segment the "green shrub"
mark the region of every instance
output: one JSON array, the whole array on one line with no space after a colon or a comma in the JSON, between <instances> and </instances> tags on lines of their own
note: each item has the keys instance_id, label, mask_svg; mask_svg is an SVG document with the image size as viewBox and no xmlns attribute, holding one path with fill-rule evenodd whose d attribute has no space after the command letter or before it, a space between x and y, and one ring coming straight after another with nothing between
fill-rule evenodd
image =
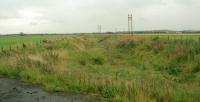
<instances>
[{"instance_id":1,"label":"green shrub","mask_svg":"<svg viewBox=\"0 0 200 102\"><path fill-rule=\"evenodd\" d=\"M97 65L103 65L105 63L105 59L99 56L91 58L92 64Z\"/></svg>"},{"instance_id":2,"label":"green shrub","mask_svg":"<svg viewBox=\"0 0 200 102\"><path fill-rule=\"evenodd\" d=\"M5 68L0 68L0 75L7 76L8 77L12 77L16 78L19 77L19 73L16 69L7 67L3 67Z\"/></svg>"},{"instance_id":3,"label":"green shrub","mask_svg":"<svg viewBox=\"0 0 200 102\"><path fill-rule=\"evenodd\" d=\"M153 36L152 41L156 41L160 40L160 37L158 36L155 37L154 38Z\"/></svg>"},{"instance_id":4,"label":"green shrub","mask_svg":"<svg viewBox=\"0 0 200 102\"><path fill-rule=\"evenodd\" d=\"M198 62L196 66L193 68L192 72L195 73L199 72L200 70L200 62Z\"/></svg>"},{"instance_id":5,"label":"green shrub","mask_svg":"<svg viewBox=\"0 0 200 102\"><path fill-rule=\"evenodd\" d=\"M30 72L23 71L19 73L19 77L26 80L30 80L33 76L31 72Z\"/></svg>"},{"instance_id":6,"label":"green shrub","mask_svg":"<svg viewBox=\"0 0 200 102\"><path fill-rule=\"evenodd\" d=\"M178 66L173 65L169 65L166 69L168 73L168 74L177 76L180 75L181 71L180 67Z\"/></svg>"}]
</instances>

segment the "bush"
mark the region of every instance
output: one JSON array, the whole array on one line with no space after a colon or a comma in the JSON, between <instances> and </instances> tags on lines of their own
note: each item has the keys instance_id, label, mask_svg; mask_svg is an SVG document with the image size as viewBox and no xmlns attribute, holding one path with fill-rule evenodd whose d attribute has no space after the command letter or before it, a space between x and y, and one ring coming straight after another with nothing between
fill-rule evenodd
<instances>
[{"instance_id":1,"label":"bush","mask_svg":"<svg viewBox=\"0 0 200 102\"><path fill-rule=\"evenodd\" d=\"M27 46L24 42L22 45L23 48L26 48Z\"/></svg>"},{"instance_id":2,"label":"bush","mask_svg":"<svg viewBox=\"0 0 200 102\"><path fill-rule=\"evenodd\" d=\"M30 72L26 72L24 71L19 73L20 78L27 80L30 80L32 78L32 74Z\"/></svg>"},{"instance_id":3,"label":"bush","mask_svg":"<svg viewBox=\"0 0 200 102\"><path fill-rule=\"evenodd\" d=\"M180 75L181 71L181 69L179 65L174 63L167 63L169 64L164 64L158 65L156 66L158 71L161 71L170 75L176 76Z\"/></svg>"},{"instance_id":4,"label":"bush","mask_svg":"<svg viewBox=\"0 0 200 102\"><path fill-rule=\"evenodd\" d=\"M152 41L158 41L160 39L157 35L156 37L154 37L153 36Z\"/></svg>"},{"instance_id":5,"label":"bush","mask_svg":"<svg viewBox=\"0 0 200 102\"><path fill-rule=\"evenodd\" d=\"M198 62L196 66L194 68L192 72L195 73L199 72L200 70L200 62Z\"/></svg>"},{"instance_id":6,"label":"bush","mask_svg":"<svg viewBox=\"0 0 200 102\"><path fill-rule=\"evenodd\" d=\"M181 71L180 68L171 66L170 66L167 68L166 69L168 73L168 74L176 76L180 75Z\"/></svg>"},{"instance_id":7,"label":"bush","mask_svg":"<svg viewBox=\"0 0 200 102\"><path fill-rule=\"evenodd\" d=\"M0 68L0 75L11 77L14 77L15 78L19 76L19 74L17 70L12 68L4 67L6 68Z\"/></svg>"},{"instance_id":8,"label":"bush","mask_svg":"<svg viewBox=\"0 0 200 102\"><path fill-rule=\"evenodd\" d=\"M105 61L104 58L100 57L93 57L92 59L91 57L92 64L97 65L103 65Z\"/></svg>"}]
</instances>

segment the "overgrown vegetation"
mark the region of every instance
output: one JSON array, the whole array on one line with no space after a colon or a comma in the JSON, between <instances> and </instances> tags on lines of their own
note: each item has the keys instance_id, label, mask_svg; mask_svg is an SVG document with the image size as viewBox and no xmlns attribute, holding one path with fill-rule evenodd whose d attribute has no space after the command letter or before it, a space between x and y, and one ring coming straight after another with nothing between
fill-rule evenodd
<instances>
[{"instance_id":1,"label":"overgrown vegetation","mask_svg":"<svg viewBox=\"0 0 200 102\"><path fill-rule=\"evenodd\" d=\"M120 36L100 36L88 35L82 36L60 36L57 38L31 42L26 42L16 45L2 47L0 51L0 74L9 77L20 78L27 81L40 84L48 91L63 91L61 92L70 91L75 91L98 95L102 97L104 101L127 102L200 102L200 43L199 36L132 36L128 35ZM0 45L4 45L3 44L0 40Z\"/></svg>"}]
</instances>

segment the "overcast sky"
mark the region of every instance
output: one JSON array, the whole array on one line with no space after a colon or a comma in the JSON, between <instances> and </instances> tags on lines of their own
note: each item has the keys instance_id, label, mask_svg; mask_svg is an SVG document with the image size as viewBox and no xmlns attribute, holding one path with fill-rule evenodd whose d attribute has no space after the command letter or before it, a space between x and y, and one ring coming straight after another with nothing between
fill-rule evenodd
<instances>
[{"instance_id":1,"label":"overcast sky","mask_svg":"<svg viewBox=\"0 0 200 102\"><path fill-rule=\"evenodd\" d=\"M17 33L21 32L30 33L62 33L85 32L97 32L97 25L100 24L102 25L102 31L113 31L117 30L119 31L123 31L128 29L127 25L127 19L128 13L132 13L134 16L134 30L146 30L161 29L184 30L189 30L187 29L195 30L199 30L200 26L200 0L0 0L0 33Z\"/></svg>"}]
</instances>

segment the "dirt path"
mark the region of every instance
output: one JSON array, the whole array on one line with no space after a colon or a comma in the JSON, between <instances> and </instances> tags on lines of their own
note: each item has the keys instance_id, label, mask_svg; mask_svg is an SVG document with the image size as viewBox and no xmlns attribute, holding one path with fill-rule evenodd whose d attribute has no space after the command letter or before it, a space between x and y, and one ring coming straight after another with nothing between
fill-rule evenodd
<instances>
[{"instance_id":1,"label":"dirt path","mask_svg":"<svg viewBox=\"0 0 200 102\"><path fill-rule=\"evenodd\" d=\"M58 93L50 94L46 92L43 91L36 86L25 83L17 80L5 78L1 78L0 76L0 102L94 102L90 100L89 100L86 95L79 94L65 93L66 94Z\"/></svg>"}]
</instances>

